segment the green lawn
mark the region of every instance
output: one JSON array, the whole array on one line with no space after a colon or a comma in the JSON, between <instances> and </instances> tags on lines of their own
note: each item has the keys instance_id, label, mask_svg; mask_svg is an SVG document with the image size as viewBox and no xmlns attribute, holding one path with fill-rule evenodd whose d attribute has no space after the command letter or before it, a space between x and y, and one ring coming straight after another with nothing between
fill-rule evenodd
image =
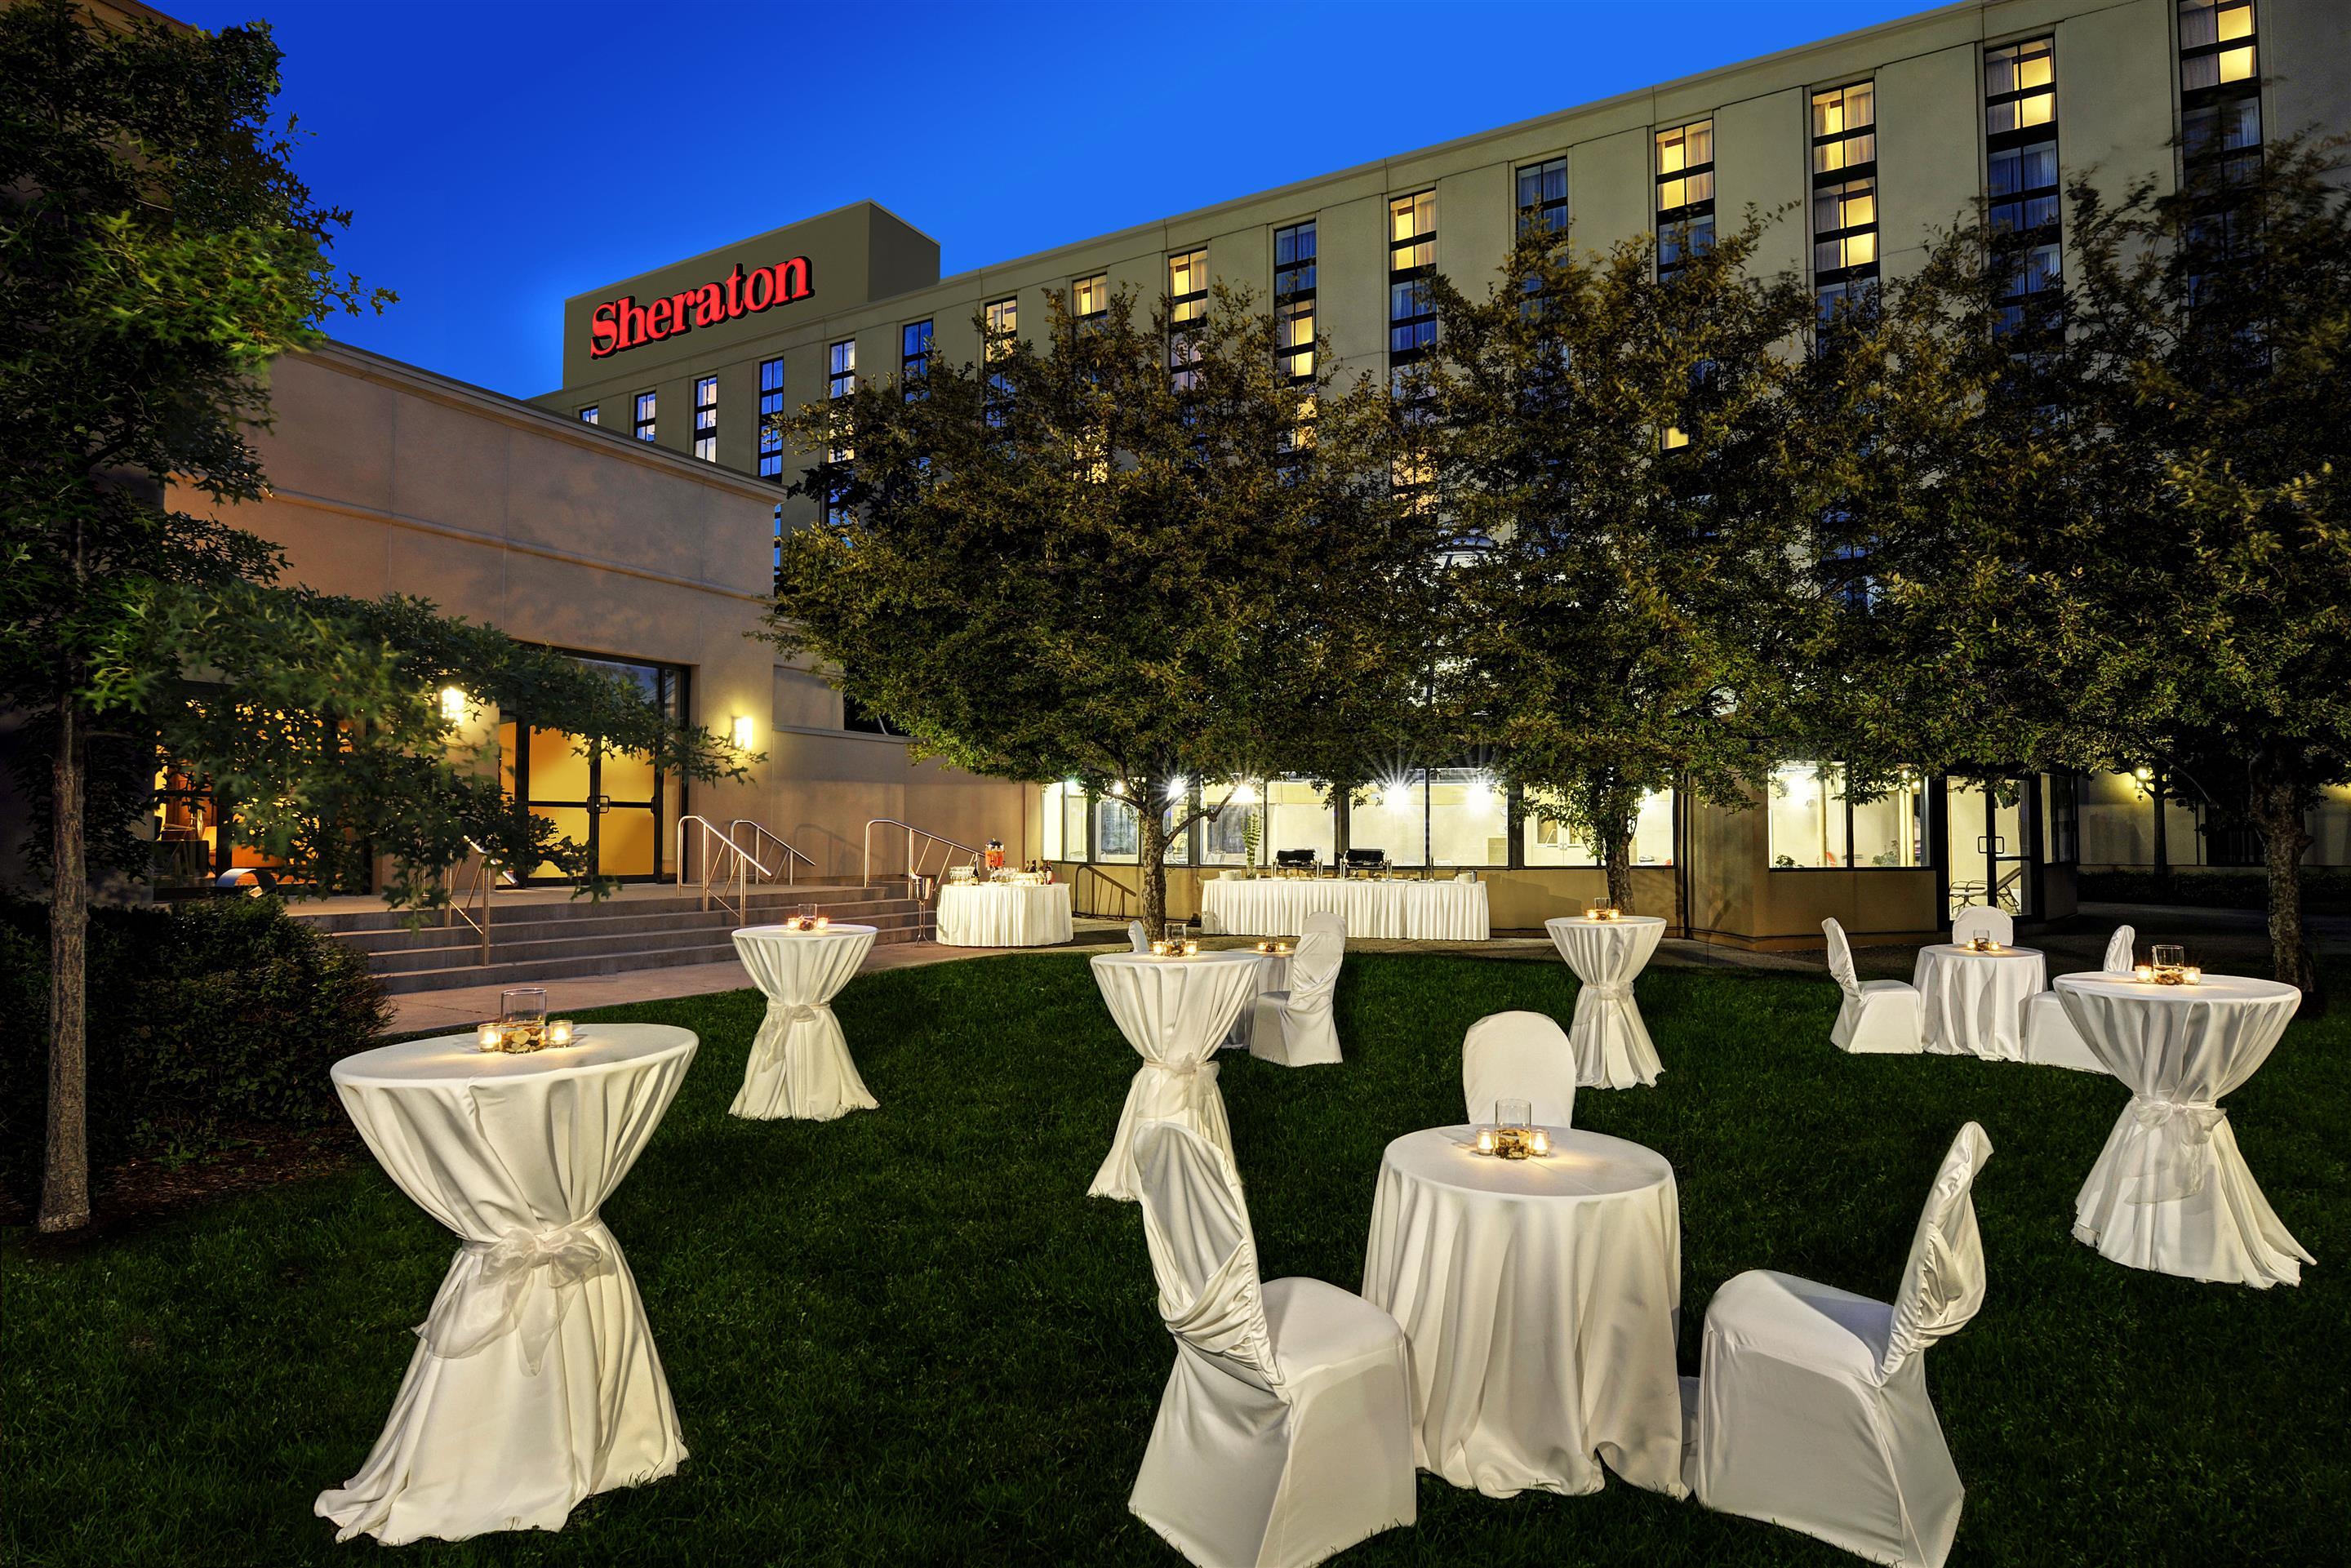
<instances>
[{"instance_id":1,"label":"green lawn","mask_svg":"<svg viewBox=\"0 0 2351 1568\"><path fill-rule=\"evenodd\" d=\"M1037 954L864 977L836 1005L881 1111L827 1124L739 1122L726 1115L762 1004L751 992L635 1007L605 1015L689 1026L704 1046L667 1123L605 1213L640 1281L694 1457L676 1479L585 1503L564 1531L404 1548L414 1562L1176 1563L1123 1506L1173 1350L1155 1316L1139 1218L1132 1207L1084 1197L1134 1067L1077 956ZM1954 1563L2341 1562L2351 1504L2351 1293L2350 1019L2301 1022L2231 1109L2246 1157L2283 1219L2321 1261L2301 1288L2259 1292L2127 1271L2068 1239L2073 1197L2126 1096L2106 1078L1956 1059L1841 1056L1825 1043L1835 996L1826 978L1665 969L1643 977L1638 996L1668 1071L1658 1088L1579 1095L1578 1122L1659 1149L1678 1172L1685 1241L1684 1370L1711 1290L1737 1270L1766 1264L1889 1298L1932 1170L1960 1121L1981 1120L1998 1150L1976 1188L1991 1285L1973 1326L1930 1353L1928 1377L1969 1497ZM5 1561L16 1563L289 1563L339 1556L311 1499L357 1469L383 1419L453 1243L371 1167L241 1197L86 1249L53 1252L11 1232L0 1254ZM1575 982L1559 965L1374 954L1351 957L1338 995L1345 1066L1291 1071L1228 1054L1222 1082L1266 1269L1358 1285L1374 1173L1384 1143L1404 1131L1461 1120L1458 1041L1475 1018L1511 1007L1570 1015ZM1343 1559L1360 1563L1850 1563L1808 1539L1613 1483L1599 1496L1490 1500L1422 1477L1418 1527L1381 1536Z\"/></svg>"}]
</instances>

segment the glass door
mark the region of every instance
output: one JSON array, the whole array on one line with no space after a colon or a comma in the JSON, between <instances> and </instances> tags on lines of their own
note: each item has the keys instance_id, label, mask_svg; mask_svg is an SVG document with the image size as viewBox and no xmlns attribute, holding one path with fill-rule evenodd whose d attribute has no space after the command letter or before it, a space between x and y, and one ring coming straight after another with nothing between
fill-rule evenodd
<instances>
[{"instance_id":1,"label":"glass door","mask_svg":"<svg viewBox=\"0 0 2351 1568\"><path fill-rule=\"evenodd\" d=\"M1971 905L1995 906L2019 917L2034 914L2032 828L2036 783L2032 778L1997 777L1988 779L1949 779L1946 784L1946 864L1949 870L1947 920L1960 908Z\"/></svg>"},{"instance_id":2,"label":"glass door","mask_svg":"<svg viewBox=\"0 0 2351 1568\"><path fill-rule=\"evenodd\" d=\"M503 780L510 797L551 823L559 833L589 847L592 862L601 875L630 880L657 879L664 872L668 827L684 809L682 780L663 775L647 758L580 744L573 735L508 717L499 727ZM684 716L685 672L676 667L582 657L580 663L640 688L648 702L676 718ZM541 863L527 880L544 883L562 881L552 865Z\"/></svg>"}]
</instances>

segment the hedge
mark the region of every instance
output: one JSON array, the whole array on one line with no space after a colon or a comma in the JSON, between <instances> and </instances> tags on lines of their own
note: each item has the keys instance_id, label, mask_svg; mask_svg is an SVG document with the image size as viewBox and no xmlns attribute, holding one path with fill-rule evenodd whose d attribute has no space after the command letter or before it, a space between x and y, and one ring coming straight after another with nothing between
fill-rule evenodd
<instances>
[{"instance_id":1,"label":"hedge","mask_svg":"<svg viewBox=\"0 0 2351 1568\"><path fill-rule=\"evenodd\" d=\"M2078 881L2079 895L2083 900L2257 910L2267 907L2266 873L2258 868L2178 868L2163 878L2150 869L2083 871ZM2306 915L2351 913L2351 868L2304 866L2301 870L2304 911Z\"/></svg>"}]
</instances>

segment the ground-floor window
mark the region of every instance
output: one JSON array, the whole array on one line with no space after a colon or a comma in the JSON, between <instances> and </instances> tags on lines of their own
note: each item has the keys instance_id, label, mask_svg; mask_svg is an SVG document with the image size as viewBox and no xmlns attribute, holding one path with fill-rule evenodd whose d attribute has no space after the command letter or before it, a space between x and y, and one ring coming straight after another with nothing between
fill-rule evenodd
<instances>
[{"instance_id":1,"label":"ground-floor window","mask_svg":"<svg viewBox=\"0 0 2351 1568\"><path fill-rule=\"evenodd\" d=\"M1806 761L1783 764L1774 768L1768 785L1767 814L1770 862L1774 869L1854 869L1920 867L1928 864L1925 785L1916 775L1905 775L1890 790L1868 800L1856 800L1848 792L1846 769L1842 763Z\"/></svg>"},{"instance_id":2,"label":"ground-floor window","mask_svg":"<svg viewBox=\"0 0 2351 1568\"><path fill-rule=\"evenodd\" d=\"M1602 856L1573 830L1545 812L1546 799L1538 792L1529 792L1522 814L1523 864L1529 867L1571 866L1588 867L1603 864ZM1634 864L1666 866L1674 864L1674 794L1670 789L1645 793L1636 813L1631 847Z\"/></svg>"},{"instance_id":3,"label":"ground-floor window","mask_svg":"<svg viewBox=\"0 0 2351 1568\"><path fill-rule=\"evenodd\" d=\"M179 765L168 763L155 774L152 790L154 837L152 876L155 892L163 897L198 893L216 884L223 873L234 871L276 872L284 862L253 847L234 841L235 804L214 790L209 780Z\"/></svg>"},{"instance_id":4,"label":"ground-floor window","mask_svg":"<svg viewBox=\"0 0 2351 1568\"><path fill-rule=\"evenodd\" d=\"M552 824L559 834L589 846L595 869L607 877L657 879L671 863L670 838L686 804L684 778L657 769L650 758L584 743L569 733L531 724L528 715L505 714L498 727L502 784L508 796ZM689 716L689 671L671 664L575 654L581 664L634 687L646 702L680 723ZM552 864L532 868L530 881L560 881Z\"/></svg>"}]
</instances>

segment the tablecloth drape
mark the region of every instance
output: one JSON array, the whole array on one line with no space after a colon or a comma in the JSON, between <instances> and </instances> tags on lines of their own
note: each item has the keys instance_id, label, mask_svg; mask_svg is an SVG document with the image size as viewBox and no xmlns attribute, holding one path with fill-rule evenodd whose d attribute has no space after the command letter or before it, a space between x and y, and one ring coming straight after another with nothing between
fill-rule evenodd
<instances>
[{"instance_id":1,"label":"tablecloth drape","mask_svg":"<svg viewBox=\"0 0 2351 1568\"><path fill-rule=\"evenodd\" d=\"M822 931L798 931L780 925L745 927L733 933L738 955L768 1004L747 1062L744 1080L729 1113L749 1119L834 1119L852 1110L879 1108L861 1077L829 1001L856 975L877 934L875 926L837 924Z\"/></svg>"},{"instance_id":2,"label":"tablecloth drape","mask_svg":"<svg viewBox=\"0 0 2351 1568\"><path fill-rule=\"evenodd\" d=\"M1070 942L1073 936L1071 887L1064 883L1040 885L990 883L945 885L939 890L936 915L936 939L945 946L1001 947L1051 946Z\"/></svg>"},{"instance_id":3,"label":"tablecloth drape","mask_svg":"<svg viewBox=\"0 0 2351 1568\"><path fill-rule=\"evenodd\" d=\"M338 1524L340 1540L369 1532L389 1546L429 1536L455 1540L500 1529L559 1529L577 1502L599 1491L670 1476L687 1452L633 1277L598 1211L648 1144L697 1049L692 1032L659 1025L584 1025L574 1045L526 1055L479 1052L466 1035L378 1047L337 1062L331 1076L346 1111L392 1181L463 1242L433 1303L385 1427L358 1474L318 1497L315 1511Z\"/></svg>"},{"instance_id":4,"label":"tablecloth drape","mask_svg":"<svg viewBox=\"0 0 2351 1568\"><path fill-rule=\"evenodd\" d=\"M1350 939L1486 940L1490 934L1487 889L1482 883L1272 878L1243 879L1218 877L1201 884L1201 923L1207 932L1266 936L1301 936L1307 916L1316 913L1335 913L1344 920Z\"/></svg>"},{"instance_id":5,"label":"tablecloth drape","mask_svg":"<svg viewBox=\"0 0 2351 1568\"><path fill-rule=\"evenodd\" d=\"M1635 1000L1633 981L1656 949L1667 924L1662 917L1623 916L1613 922L1570 916L1546 920L1545 928L1565 962L1581 981L1570 1037L1581 1085L1614 1088L1653 1085L1663 1069Z\"/></svg>"},{"instance_id":6,"label":"tablecloth drape","mask_svg":"<svg viewBox=\"0 0 2351 1568\"><path fill-rule=\"evenodd\" d=\"M2024 1061L2023 1022L2029 998L2047 988L2045 956L2035 949L2005 946L1994 953L1978 953L1956 945L1939 944L1921 947L1915 964L1913 984L1920 998L1925 1051L1939 1054L1971 1054L1992 1060Z\"/></svg>"},{"instance_id":7,"label":"tablecloth drape","mask_svg":"<svg viewBox=\"0 0 2351 1568\"><path fill-rule=\"evenodd\" d=\"M1411 1340L1417 1462L1457 1485L1500 1497L1529 1490L1583 1494L1603 1487L1603 1464L1634 1484L1681 1497L1682 1408L1676 1364L1680 1257L1677 1193L1670 1164L1649 1149L1604 1134L1553 1128L1551 1157L1513 1162L1475 1155L1467 1125L1413 1133L1388 1145L1378 1176L1364 1270L1364 1298L1393 1312Z\"/></svg>"},{"instance_id":8,"label":"tablecloth drape","mask_svg":"<svg viewBox=\"0 0 2351 1568\"><path fill-rule=\"evenodd\" d=\"M2108 1258L2133 1267L2201 1280L2254 1285L2299 1284L2299 1264L2314 1261L2273 1211L2241 1153L2220 1100L2246 1082L2273 1051L2299 1007L2300 991L2271 979L2208 976L2197 987L2158 986L2118 976L2060 976L2054 987L2082 1038L2103 1065L2134 1092L2078 1196L2074 1236Z\"/></svg>"},{"instance_id":9,"label":"tablecloth drape","mask_svg":"<svg viewBox=\"0 0 2351 1568\"><path fill-rule=\"evenodd\" d=\"M1144 1059L1130 1086L1108 1153L1089 1188L1089 1195L1136 1201L1133 1131L1144 1120L1174 1120L1190 1127L1230 1156L1230 1134L1211 1056L1227 1036L1236 1014L1256 996L1259 955L1242 949L1173 958L1125 954L1097 955L1089 961L1092 973L1119 1031Z\"/></svg>"}]
</instances>

